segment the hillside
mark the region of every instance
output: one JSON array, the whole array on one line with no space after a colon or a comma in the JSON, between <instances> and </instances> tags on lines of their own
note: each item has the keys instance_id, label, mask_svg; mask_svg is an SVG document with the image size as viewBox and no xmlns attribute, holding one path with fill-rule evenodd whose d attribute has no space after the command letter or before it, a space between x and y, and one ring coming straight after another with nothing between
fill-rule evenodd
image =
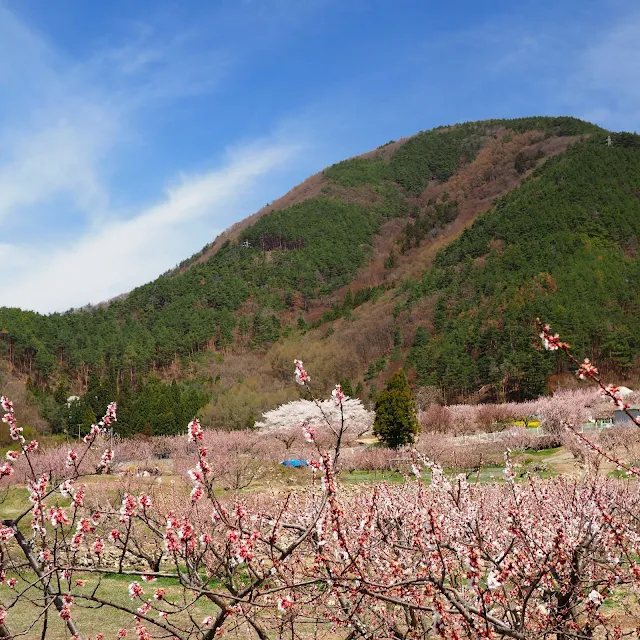
<instances>
[{"instance_id":1,"label":"hillside","mask_svg":"<svg viewBox=\"0 0 640 640\"><path fill-rule=\"evenodd\" d=\"M161 430L155 417L130 419L128 431L170 432L186 410L202 405L212 426L248 426L265 409L292 396L284 383L294 354L314 362L318 385L325 386L338 375L363 397L373 397L380 378L404 363L413 371L415 384L442 388L448 400L470 395L487 386L495 397L529 397L544 391L551 374L560 372L554 360L540 357L534 346L532 324L538 314L560 326L569 339L621 377L635 372L640 330L635 314L640 284L636 249L640 224L640 153L637 136L612 133L613 147L606 146L607 131L573 118L525 118L468 123L428 131L332 166L228 232L173 271L103 307L46 316L14 309L0 308L1 353L13 376L30 378L30 388L51 416L55 412L53 391L58 389L58 405L66 392L103 388L104 393L129 394L122 402L165 417ZM167 419L168 406L158 410L163 385L150 379L186 381L179 391L190 398L177 416Z\"/></svg>"}]
</instances>

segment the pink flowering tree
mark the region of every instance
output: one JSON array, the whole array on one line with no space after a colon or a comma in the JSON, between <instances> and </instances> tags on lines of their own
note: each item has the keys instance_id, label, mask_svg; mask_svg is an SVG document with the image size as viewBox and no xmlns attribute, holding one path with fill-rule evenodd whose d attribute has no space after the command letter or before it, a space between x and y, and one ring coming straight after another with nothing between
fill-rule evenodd
<instances>
[{"instance_id":1,"label":"pink flowering tree","mask_svg":"<svg viewBox=\"0 0 640 640\"><path fill-rule=\"evenodd\" d=\"M108 494L92 499L85 485L91 451L99 445L103 429L116 419L113 405L100 423L93 428L82 446L70 450L63 479L33 471L29 480L30 502L19 515L3 520L0 530L0 637L47 636L47 617L57 614L74 638L104 638L103 630L87 627L82 615L87 606L111 609L131 618L118 637L133 633L139 638L212 638L234 630L265 640L272 637L419 638L620 638L633 633L640 623L637 595L640 584L640 535L638 518L638 484L595 477L517 483L507 454L503 484L469 485L465 476L447 477L439 466L413 450L412 478L401 484L345 489L335 471L345 433L345 420L302 424L301 433L312 453L308 462L320 480L307 490L236 495L228 500L221 499L206 435L196 419L188 425L187 446L193 461L187 473L190 485L167 487L154 482L131 484L116 497ZM37 444L24 442L9 400L1 399L16 447L2 467L3 476L11 474L16 461L23 458L28 468ZM125 598L105 598L98 589L83 589L87 576L103 577L111 573L130 576ZM13 629L14 612L25 602L38 605L39 613L28 628ZM311 380L301 361L295 361L295 377L310 395ZM323 447L316 436L321 427L333 435L333 447ZM96 463L101 472L112 463L114 453L106 449ZM333 403L339 410L347 399L338 385L333 392ZM153 584L160 577L177 586L170 592ZM194 613L203 602L214 612L198 617ZM115 566L104 561L108 553L117 558Z\"/></svg>"}]
</instances>

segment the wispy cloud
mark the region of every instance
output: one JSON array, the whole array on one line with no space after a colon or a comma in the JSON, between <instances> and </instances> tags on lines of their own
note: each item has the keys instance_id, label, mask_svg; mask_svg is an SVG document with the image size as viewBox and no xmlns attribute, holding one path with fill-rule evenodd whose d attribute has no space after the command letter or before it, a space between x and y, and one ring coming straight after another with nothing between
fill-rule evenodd
<instances>
[{"instance_id":1,"label":"wispy cloud","mask_svg":"<svg viewBox=\"0 0 640 640\"><path fill-rule=\"evenodd\" d=\"M104 122L98 123L92 119L93 125L78 119L72 121L62 118L57 121L52 121L27 133L15 136L11 148L12 152L11 159L0 166L0 219L19 214L28 207L42 203L55 195L63 193L70 197L76 206L87 211L97 212L104 210L108 203L108 196L98 174L97 165L107 143L104 139L110 130L109 124Z\"/></svg>"},{"instance_id":2,"label":"wispy cloud","mask_svg":"<svg viewBox=\"0 0 640 640\"><path fill-rule=\"evenodd\" d=\"M137 25L131 34L117 42L105 42L84 60L71 59L52 46L43 35L28 27L8 9L0 7L0 220L8 221L12 216L40 216L36 207L55 199L63 199L92 219L105 215L109 200L107 156L133 138L137 123L143 118L148 119L154 108L175 100L212 90L223 75L227 62L224 56L209 48L194 47L190 33L176 33L167 39L149 26Z\"/></svg>"},{"instance_id":3,"label":"wispy cloud","mask_svg":"<svg viewBox=\"0 0 640 640\"><path fill-rule=\"evenodd\" d=\"M174 177L157 203L115 209L111 199L110 168L123 151L141 117L147 118L154 105L212 89L222 73L224 57L205 49L198 57L189 49L191 34L175 35L161 44L151 27L140 27L127 42L107 43L83 61L69 59L54 48L43 35L29 28L7 9L0 8L0 214L4 235L1 247L2 305L45 311L62 310L115 296L158 275L216 236L229 220L229 209L242 208L252 201L246 194L263 178L282 168L298 149L281 130L269 139L248 143L227 153L214 169L195 175ZM11 230L27 226L28 234L13 239ZM66 225L74 225L66 230L64 246L55 242Z\"/></svg>"},{"instance_id":4,"label":"wispy cloud","mask_svg":"<svg viewBox=\"0 0 640 640\"><path fill-rule=\"evenodd\" d=\"M154 277L186 256L194 236L210 240L223 229L213 226L229 206L242 207L246 194L261 180L287 165L299 151L298 146L273 140L254 144L231 152L223 166L200 176L183 177L179 183L168 188L162 201L141 211L132 218L105 223L80 237L69 246L54 248L34 257L31 248L25 248L24 254L29 256L28 260L20 259L21 248L10 244L0 248L6 258L19 260L18 267L3 283L3 304L46 312L65 309L110 298Z\"/></svg>"},{"instance_id":5,"label":"wispy cloud","mask_svg":"<svg viewBox=\"0 0 640 640\"><path fill-rule=\"evenodd\" d=\"M581 53L579 68L572 81L573 98L582 109L586 117L598 118L600 122L611 127L637 130L640 122L640 12L636 11L628 15L608 29L599 30Z\"/></svg>"},{"instance_id":6,"label":"wispy cloud","mask_svg":"<svg viewBox=\"0 0 640 640\"><path fill-rule=\"evenodd\" d=\"M62 195L79 207L98 210L106 206L108 197L97 168L118 130L117 118L87 91L78 90L64 60L42 37L26 28L9 10L0 8L0 95L3 105L0 109L0 221L6 222L12 217L25 215L28 208Z\"/></svg>"}]
</instances>

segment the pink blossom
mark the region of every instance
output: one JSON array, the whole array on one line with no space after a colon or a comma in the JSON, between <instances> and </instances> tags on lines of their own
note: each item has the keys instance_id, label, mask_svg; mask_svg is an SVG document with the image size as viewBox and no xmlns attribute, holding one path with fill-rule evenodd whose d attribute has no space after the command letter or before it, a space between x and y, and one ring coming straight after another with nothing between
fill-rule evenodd
<instances>
[{"instance_id":1,"label":"pink blossom","mask_svg":"<svg viewBox=\"0 0 640 640\"><path fill-rule=\"evenodd\" d=\"M78 549L84 538L84 534L81 532L76 532L72 537L71 541L71 545L73 549Z\"/></svg>"},{"instance_id":2,"label":"pink blossom","mask_svg":"<svg viewBox=\"0 0 640 640\"><path fill-rule=\"evenodd\" d=\"M71 619L70 603L66 602L65 602L62 607L59 613L59 616L62 620L67 621Z\"/></svg>"},{"instance_id":3,"label":"pink blossom","mask_svg":"<svg viewBox=\"0 0 640 640\"><path fill-rule=\"evenodd\" d=\"M138 582L132 582L128 587L129 594L132 600L138 598L140 598L145 594L142 588Z\"/></svg>"},{"instance_id":4,"label":"pink blossom","mask_svg":"<svg viewBox=\"0 0 640 640\"><path fill-rule=\"evenodd\" d=\"M98 537L95 541L93 545L93 550L96 555L100 555L103 552L104 548L104 543L102 539L103 538Z\"/></svg>"},{"instance_id":5,"label":"pink blossom","mask_svg":"<svg viewBox=\"0 0 640 640\"><path fill-rule=\"evenodd\" d=\"M91 427L89 433L84 436L83 441L88 444L92 443L95 439L100 433L100 428L96 425L91 425Z\"/></svg>"},{"instance_id":6,"label":"pink blossom","mask_svg":"<svg viewBox=\"0 0 640 640\"><path fill-rule=\"evenodd\" d=\"M39 552L38 557L38 561L41 563L47 562L51 560L52 556L50 550L46 548L44 548Z\"/></svg>"},{"instance_id":7,"label":"pink blossom","mask_svg":"<svg viewBox=\"0 0 640 640\"><path fill-rule=\"evenodd\" d=\"M585 358L583 362L580 366L576 372L576 374L581 380L585 380L599 374L597 367L591 364L590 359Z\"/></svg>"},{"instance_id":8,"label":"pink blossom","mask_svg":"<svg viewBox=\"0 0 640 640\"><path fill-rule=\"evenodd\" d=\"M278 610L283 614L292 609L294 605L294 601L290 597L286 596L279 599L277 605Z\"/></svg>"},{"instance_id":9,"label":"pink blossom","mask_svg":"<svg viewBox=\"0 0 640 640\"><path fill-rule=\"evenodd\" d=\"M199 500L200 500L203 495L203 491L202 487L199 485L195 487L191 490L190 496L191 502L194 503Z\"/></svg>"},{"instance_id":10,"label":"pink blossom","mask_svg":"<svg viewBox=\"0 0 640 640\"><path fill-rule=\"evenodd\" d=\"M60 492L62 496L66 498L70 497L72 487L74 483L73 479L66 479L59 487Z\"/></svg>"},{"instance_id":11,"label":"pink blossom","mask_svg":"<svg viewBox=\"0 0 640 640\"><path fill-rule=\"evenodd\" d=\"M250 562L253 558L253 553L249 544L245 542L245 543L240 544L236 553L236 557L239 562Z\"/></svg>"},{"instance_id":12,"label":"pink blossom","mask_svg":"<svg viewBox=\"0 0 640 640\"><path fill-rule=\"evenodd\" d=\"M193 536L195 531L193 525L189 521L185 520L180 527L178 531L178 534L181 540L190 540Z\"/></svg>"},{"instance_id":13,"label":"pink blossom","mask_svg":"<svg viewBox=\"0 0 640 640\"><path fill-rule=\"evenodd\" d=\"M8 476L6 477L11 476L14 472L13 468L10 464L6 463L1 465L0 466L0 479L3 477Z\"/></svg>"},{"instance_id":14,"label":"pink blossom","mask_svg":"<svg viewBox=\"0 0 640 640\"><path fill-rule=\"evenodd\" d=\"M112 463L114 458L114 454L113 450L109 449L105 449L102 455L100 462L98 466L98 470L104 470L109 469Z\"/></svg>"},{"instance_id":15,"label":"pink blossom","mask_svg":"<svg viewBox=\"0 0 640 640\"><path fill-rule=\"evenodd\" d=\"M303 435L306 441L310 443L314 442L316 433L314 428L310 426L306 423L303 423L302 426Z\"/></svg>"},{"instance_id":16,"label":"pink blossom","mask_svg":"<svg viewBox=\"0 0 640 640\"><path fill-rule=\"evenodd\" d=\"M101 421L101 424L105 427L109 427L112 422L117 422L117 405L114 401L108 405L106 412Z\"/></svg>"},{"instance_id":17,"label":"pink blossom","mask_svg":"<svg viewBox=\"0 0 640 640\"><path fill-rule=\"evenodd\" d=\"M190 442L201 442L204 438L204 433L201 427L199 420L195 417L188 425L188 438Z\"/></svg>"},{"instance_id":18,"label":"pink blossom","mask_svg":"<svg viewBox=\"0 0 640 640\"><path fill-rule=\"evenodd\" d=\"M39 445L38 441L37 440L33 440L26 444L24 446L25 453L29 454L37 450Z\"/></svg>"},{"instance_id":19,"label":"pink blossom","mask_svg":"<svg viewBox=\"0 0 640 640\"><path fill-rule=\"evenodd\" d=\"M92 533L95 531L95 527L93 526L92 521L88 518L81 518L77 525L77 531L84 533Z\"/></svg>"},{"instance_id":20,"label":"pink blossom","mask_svg":"<svg viewBox=\"0 0 640 640\"><path fill-rule=\"evenodd\" d=\"M14 530L10 527L2 527L4 528L0 528L0 541L6 541L13 537L14 535Z\"/></svg>"},{"instance_id":21,"label":"pink blossom","mask_svg":"<svg viewBox=\"0 0 640 640\"><path fill-rule=\"evenodd\" d=\"M612 384L608 384L602 391L602 397L608 397L619 409L624 410L629 408L628 404L624 402L619 388Z\"/></svg>"},{"instance_id":22,"label":"pink blossom","mask_svg":"<svg viewBox=\"0 0 640 640\"><path fill-rule=\"evenodd\" d=\"M138 640L152 640L152 637L145 626L142 625L140 620L137 617L135 629L138 637Z\"/></svg>"},{"instance_id":23,"label":"pink blossom","mask_svg":"<svg viewBox=\"0 0 640 640\"><path fill-rule=\"evenodd\" d=\"M202 459L198 461L196 468L201 472L203 476L206 476L211 473L211 468L209 464L203 459Z\"/></svg>"},{"instance_id":24,"label":"pink blossom","mask_svg":"<svg viewBox=\"0 0 640 640\"><path fill-rule=\"evenodd\" d=\"M137 507L137 502L135 498L130 493L125 493L122 502L120 510L120 519L123 523L127 521L135 514Z\"/></svg>"},{"instance_id":25,"label":"pink blossom","mask_svg":"<svg viewBox=\"0 0 640 640\"><path fill-rule=\"evenodd\" d=\"M68 524L69 521L65 511L59 507L54 508L50 508L48 512L48 517L53 527L58 527L56 526Z\"/></svg>"},{"instance_id":26,"label":"pink blossom","mask_svg":"<svg viewBox=\"0 0 640 640\"><path fill-rule=\"evenodd\" d=\"M73 494L73 502L75 506L82 506L84 501L85 491L86 490L84 485L81 485Z\"/></svg>"},{"instance_id":27,"label":"pink blossom","mask_svg":"<svg viewBox=\"0 0 640 640\"><path fill-rule=\"evenodd\" d=\"M550 326L547 324L542 327L541 333L539 335L542 340L544 348L550 351L554 351L560 349L565 350L569 348L568 344L561 341L558 334L552 335L550 331Z\"/></svg>"},{"instance_id":28,"label":"pink blossom","mask_svg":"<svg viewBox=\"0 0 640 640\"><path fill-rule=\"evenodd\" d=\"M151 605L150 601L147 601L137 609L138 614L143 615L145 615L150 610L151 606Z\"/></svg>"},{"instance_id":29,"label":"pink blossom","mask_svg":"<svg viewBox=\"0 0 640 640\"><path fill-rule=\"evenodd\" d=\"M73 448L68 451L67 457L66 466L71 467L73 467L78 456L77 452Z\"/></svg>"},{"instance_id":30,"label":"pink blossom","mask_svg":"<svg viewBox=\"0 0 640 640\"><path fill-rule=\"evenodd\" d=\"M295 378L297 383L301 385L310 384L310 378L305 369L301 360L296 359L294 360L295 370Z\"/></svg>"},{"instance_id":31,"label":"pink blossom","mask_svg":"<svg viewBox=\"0 0 640 640\"><path fill-rule=\"evenodd\" d=\"M343 401L346 397L342 389L340 384L337 384L332 392L332 396L337 407L338 406L342 406Z\"/></svg>"}]
</instances>

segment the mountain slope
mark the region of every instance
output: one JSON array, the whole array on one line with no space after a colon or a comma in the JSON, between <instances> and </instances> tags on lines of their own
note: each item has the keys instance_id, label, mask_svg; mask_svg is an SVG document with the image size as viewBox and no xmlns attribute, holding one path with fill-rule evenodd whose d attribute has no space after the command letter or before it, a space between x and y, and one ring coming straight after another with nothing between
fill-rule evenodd
<instances>
[{"instance_id":1,"label":"mountain slope","mask_svg":"<svg viewBox=\"0 0 640 640\"><path fill-rule=\"evenodd\" d=\"M437 255L432 269L418 282L408 283L407 307L414 298L430 298L435 306L432 321L408 360L416 366L421 382L436 383L453 391L466 392L490 382L507 395L529 397L545 390L546 381L556 365L555 358L542 359L532 346L534 320L539 315L563 330L563 335L580 351L618 375L630 372L639 354L640 268L636 251L640 234L640 139L631 137L609 149L598 136L587 142L578 144L538 169L522 186L501 200L496 207Z\"/></svg>"},{"instance_id":2,"label":"mountain slope","mask_svg":"<svg viewBox=\"0 0 640 640\"><path fill-rule=\"evenodd\" d=\"M258 401L241 422L281 396L278 382L293 351L317 359L322 383L338 373L362 384L361 394L375 393L376 379L408 359L419 383L445 386L451 398L470 393L489 383L500 395L525 396L543 391L554 364L538 358L531 339L531 322L539 314L561 324L579 343L621 373L632 370L640 328L633 319L638 279L636 256L639 182L637 138L627 134L614 135L614 147L606 147L604 130L572 118L527 118L469 123L428 131L329 168L284 198L285 209L273 205L231 230L178 268L103 308L47 316L0 308L3 354L15 372L32 376L36 388L46 390L64 374L86 386L91 371L135 383L151 371L176 377L222 380L222 386L208 388L214 399L212 414L219 419L225 402L249 382L228 372L248 369L263 380L258 386L271 400Z\"/></svg>"}]
</instances>

